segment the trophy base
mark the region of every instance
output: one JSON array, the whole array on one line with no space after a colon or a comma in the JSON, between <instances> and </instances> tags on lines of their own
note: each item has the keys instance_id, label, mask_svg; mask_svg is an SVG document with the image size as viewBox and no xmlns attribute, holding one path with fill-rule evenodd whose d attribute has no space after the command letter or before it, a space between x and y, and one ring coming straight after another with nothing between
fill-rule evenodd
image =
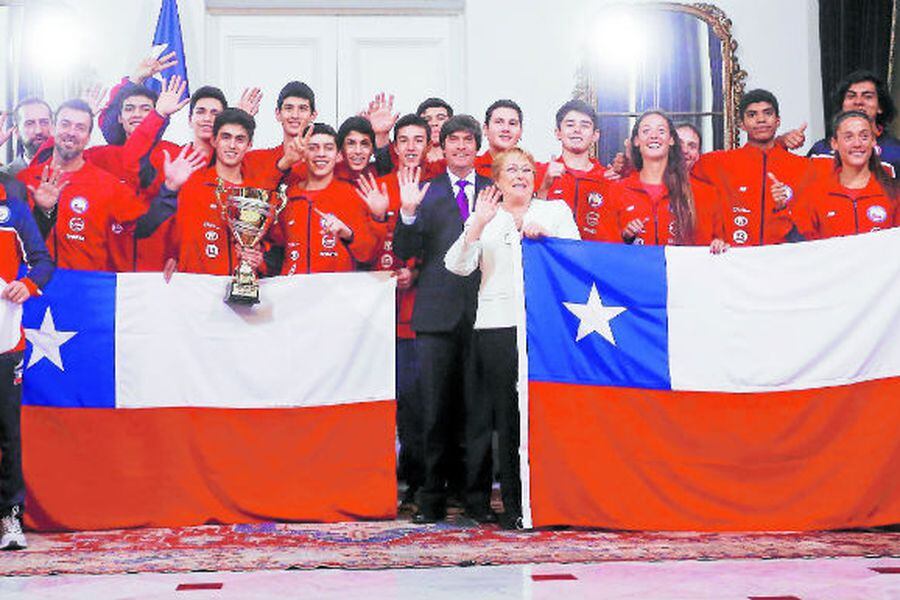
<instances>
[{"instance_id":1,"label":"trophy base","mask_svg":"<svg viewBox=\"0 0 900 600\"><path fill-rule=\"evenodd\" d=\"M259 303L259 287L255 284L251 285L241 284L235 282L228 288L224 301L229 304L242 305L254 305Z\"/></svg>"}]
</instances>

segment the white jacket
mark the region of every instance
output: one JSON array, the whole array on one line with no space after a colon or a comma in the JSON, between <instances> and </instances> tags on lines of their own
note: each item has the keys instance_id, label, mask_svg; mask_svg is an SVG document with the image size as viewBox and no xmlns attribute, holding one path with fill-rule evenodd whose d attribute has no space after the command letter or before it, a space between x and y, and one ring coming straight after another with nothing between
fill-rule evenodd
<instances>
[{"instance_id":1,"label":"white jacket","mask_svg":"<svg viewBox=\"0 0 900 600\"><path fill-rule=\"evenodd\" d=\"M523 285L521 263L521 233L517 230L514 219L501 205L494 218L485 226L480 239L470 244L466 242L466 234L472 222L473 214L469 217L460 236L445 255L445 267L456 275L467 276L481 266L481 276L475 325L476 329L516 327L518 306L523 300ZM542 226L550 237L581 239L571 211L565 201L533 199L523 219L523 224L536 223Z\"/></svg>"}]
</instances>

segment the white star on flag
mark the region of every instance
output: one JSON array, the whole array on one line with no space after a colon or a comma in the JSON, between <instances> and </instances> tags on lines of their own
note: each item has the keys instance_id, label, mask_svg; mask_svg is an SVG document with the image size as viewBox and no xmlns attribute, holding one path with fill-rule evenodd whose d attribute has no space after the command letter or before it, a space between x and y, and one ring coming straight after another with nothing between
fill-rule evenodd
<instances>
[{"instance_id":1,"label":"white star on flag","mask_svg":"<svg viewBox=\"0 0 900 600\"><path fill-rule=\"evenodd\" d=\"M610 321L628 309L621 307L604 306L595 284L593 282L587 302L583 304L564 302L563 305L580 320L575 342L579 341L592 333L597 333L615 346L616 344L615 338L610 326Z\"/></svg>"},{"instance_id":2,"label":"white star on flag","mask_svg":"<svg viewBox=\"0 0 900 600\"><path fill-rule=\"evenodd\" d=\"M64 372L64 368L59 348L77 334L77 332L57 331L50 308L48 307L45 313L40 329L25 329L26 339L32 343L32 352L27 367L29 368L44 358L46 358Z\"/></svg>"}]
</instances>

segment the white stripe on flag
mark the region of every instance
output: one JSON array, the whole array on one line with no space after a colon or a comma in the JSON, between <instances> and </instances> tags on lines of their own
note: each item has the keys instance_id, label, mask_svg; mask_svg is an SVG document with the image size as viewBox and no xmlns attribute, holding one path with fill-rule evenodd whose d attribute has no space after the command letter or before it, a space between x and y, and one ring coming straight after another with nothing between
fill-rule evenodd
<instances>
[{"instance_id":1,"label":"white stripe on flag","mask_svg":"<svg viewBox=\"0 0 900 600\"><path fill-rule=\"evenodd\" d=\"M202 275L176 274L168 286L158 273L118 275L116 319L116 406L123 408L169 407L179 406L244 408L329 405L394 398L395 310L395 280L386 273L322 274L262 280L259 304L253 307L235 307L222 302L229 278Z\"/></svg>"},{"instance_id":2,"label":"white stripe on flag","mask_svg":"<svg viewBox=\"0 0 900 600\"><path fill-rule=\"evenodd\" d=\"M808 389L900 376L900 228L870 234L812 242L747 249L732 249L722 256L711 256L705 248L667 248L669 358L672 389L683 390L741 392Z\"/></svg>"}]
</instances>

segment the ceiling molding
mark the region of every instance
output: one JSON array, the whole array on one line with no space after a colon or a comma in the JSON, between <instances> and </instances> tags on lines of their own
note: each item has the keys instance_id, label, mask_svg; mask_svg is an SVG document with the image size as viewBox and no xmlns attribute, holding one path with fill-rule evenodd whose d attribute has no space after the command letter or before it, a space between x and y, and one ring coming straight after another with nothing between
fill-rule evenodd
<instances>
[{"instance_id":1,"label":"ceiling molding","mask_svg":"<svg viewBox=\"0 0 900 600\"><path fill-rule=\"evenodd\" d=\"M252 0L205 0L206 9L211 14L255 14L270 15L274 14L381 15L452 15L463 14L465 7L465 0Z\"/></svg>"}]
</instances>

